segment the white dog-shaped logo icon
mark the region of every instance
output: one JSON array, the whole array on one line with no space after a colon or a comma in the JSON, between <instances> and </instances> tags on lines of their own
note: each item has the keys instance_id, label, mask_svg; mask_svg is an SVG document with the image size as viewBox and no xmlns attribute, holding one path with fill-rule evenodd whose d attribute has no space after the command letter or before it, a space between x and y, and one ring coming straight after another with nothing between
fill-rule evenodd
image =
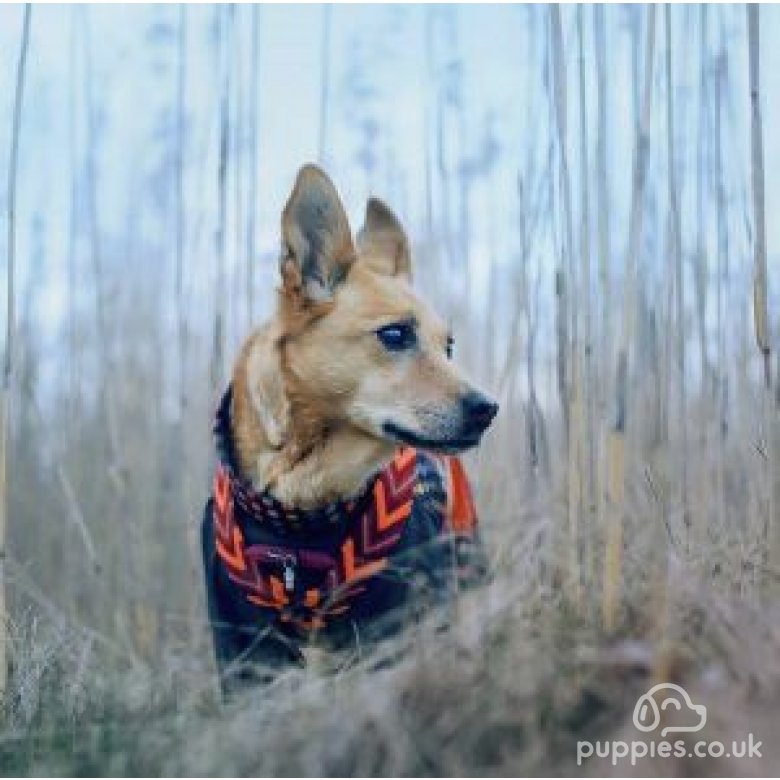
<instances>
[{"instance_id":1,"label":"white dog-shaped logo icon","mask_svg":"<svg viewBox=\"0 0 780 780\"><path fill-rule=\"evenodd\" d=\"M694 705L689 695L681 686L671 683L661 683L654 686L637 700L633 714L634 724L639 731L650 732L657 728L661 719L661 712L673 707L679 712L683 711L684 707L695 714L699 722L695 725L673 725L665 726L660 733L663 738L670 732L695 732L701 730L706 723L707 713L705 705ZM660 708L654 697L656 693L669 690L677 695L668 696L661 701Z\"/></svg>"}]
</instances>

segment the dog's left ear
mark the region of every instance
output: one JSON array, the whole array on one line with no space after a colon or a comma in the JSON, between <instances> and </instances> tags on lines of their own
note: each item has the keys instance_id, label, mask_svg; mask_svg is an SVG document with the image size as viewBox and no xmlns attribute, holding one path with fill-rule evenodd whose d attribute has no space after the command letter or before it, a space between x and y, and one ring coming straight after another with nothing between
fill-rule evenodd
<instances>
[{"instance_id":1,"label":"dog's left ear","mask_svg":"<svg viewBox=\"0 0 780 780\"><path fill-rule=\"evenodd\" d=\"M299 171L294 187L282 215L282 231L283 249L281 264L284 291L288 296L304 305L323 303L331 299L336 288L346 277L355 258L355 250L347 216L335 187L327 175L317 166L308 163Z\"/></svg>"},{"instance_id":2,"label":"dog's left ear","mask_svg":"<svg viewBox=\"0 0 780 780\"><path fill-rule=\"evenodd\" d=\"M404 276L411 280L411 258L408 239L397 217L382 201L376 198L368 199L364 225L357 236L358 244L361 254L361 261L378 273L391 276Z\"/></svg>"}]
</instances>

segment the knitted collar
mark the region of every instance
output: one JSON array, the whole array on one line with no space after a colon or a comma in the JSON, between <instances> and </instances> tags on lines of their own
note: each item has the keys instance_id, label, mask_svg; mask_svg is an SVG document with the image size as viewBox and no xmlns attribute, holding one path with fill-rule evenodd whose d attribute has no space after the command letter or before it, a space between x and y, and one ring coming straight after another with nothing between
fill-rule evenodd
<instances>
[{"instance_id":1,"label":"knitted collar","mask_svg":"<svg viewBox=\"0 0 780 780\"><path fill-rule=\"evenodd\" d=\"M239 475L237 454L232 432L232 385L229 385L222 398L216 413L213 430L219 466L227 476L236 508L241 517L269 527L277 533L285 534L303 531L307 533L332 529L358 515L363 511L372 491L372 482L368 483L360 494L348 500L340 500L312 509L304 509L285 505L267 490L258 491Z\"/></svg>"}]
</instances>

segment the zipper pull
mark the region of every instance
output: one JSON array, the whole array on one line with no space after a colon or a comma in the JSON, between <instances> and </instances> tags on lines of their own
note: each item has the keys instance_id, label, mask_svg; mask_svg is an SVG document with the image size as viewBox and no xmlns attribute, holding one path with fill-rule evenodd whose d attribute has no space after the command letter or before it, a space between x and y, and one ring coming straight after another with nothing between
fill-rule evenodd
<instances>
[{"instance_id":1,"label":"zipper pull","mask_svg":"<svg viewBox=\"0 0 780 780\"><path fill-rule=\"evenodd\" d=\"M293 592L295 587L295 578L294 561L292 557L289 557L285 559L283 566L283 577L285 590L288 592Z\"/></svg>"}]
</instances>

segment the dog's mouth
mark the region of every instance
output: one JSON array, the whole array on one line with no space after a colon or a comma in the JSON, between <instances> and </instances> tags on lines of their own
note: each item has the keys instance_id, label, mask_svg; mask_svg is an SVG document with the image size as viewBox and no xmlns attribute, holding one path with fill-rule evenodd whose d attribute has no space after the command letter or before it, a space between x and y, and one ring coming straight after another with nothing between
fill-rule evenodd
<instances>
[{"instance_id":1,"label":"dog's mouth","mask_svg":"<svg viewBox=\"0 0 780 780\"><path fill-rule=\"evenodd\" d=\"M478 445L481 438L481 433L471 434L463 437L441 439L427 437L391 422L385 422L382 427L384 434L389 438L400 443L444 454L457 454Z\"/></svg>"}]
</instances>

